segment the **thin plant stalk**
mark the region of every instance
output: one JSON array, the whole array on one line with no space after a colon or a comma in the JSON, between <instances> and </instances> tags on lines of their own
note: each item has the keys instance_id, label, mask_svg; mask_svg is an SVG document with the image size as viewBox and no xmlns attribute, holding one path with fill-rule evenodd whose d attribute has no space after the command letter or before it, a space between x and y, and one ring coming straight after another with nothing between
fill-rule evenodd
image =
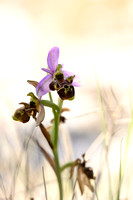
<instances>
[{"instance_id":1,"label":"thin plant stalk","mask_svg":"<svg viewBox=\"0 0 133 200\"><path fill-rule=\"evenodd\" d=\"M77 177L76 179L73 186L73 191L72 200L74 200L75 196L75 190L77 181Z\"/></svg>"},{"instance_id":2,"label":"thin plant stalk","mask_svg":"<svg viewBox=\"0 0 133 200\"><path fill-rule=\"evenodd\" d=\"M46 184L44 171L44 167L42 167L42 172L44 185L45 194L46 200L48 200L47 191Z\"/></svg>"},{"instance_id":3,"label":"thin plant stalk","mask_svg":"<svg viewBox=\"0 0 133 200\"><path fill-rule=\"evenodd\" d=\"M120 177L120 181L119 179L120 183L119 194L117 195L119 195L117 199L118 200L118 199L120 195L120 191L123 180L126 167L127 162L128 150L130 143L131 135L133 132L133 105L132 101L133 103L133 98L131 88L130 86L129 92L130 100L131 116L129 126L128 125L128 130L126 138L126 142L124 150L124 156L122 161L121 159L121 164L120 168L121 172Z\"/></svg>"},{"instance_id":4,"label":"thin plant stalk","mask_svg":"<svg viewBox=\"0 0 133 200\"><path fill-rule=\"evenodd\" d=\"M130 99L131 115L130 122L128 127L128 131L126 139L126 145L124 151L124 156L123 163L124 167L123 165L122 175L123 177L124 171L126 166L125 166L127 162L127 159L128 149L130 141L131 135L133 131L133 102L132 104L133 98L131 89L131 87L129 91Z\"/></svg>"},{"instance_id":5,"label":"thin plant stalk","mask_svg":"<svg viewBox=\"0 0 133 200\"><path fill-rule=\"evenodd\" d=\"M62 183L61 174L59 161L57 149L54 149L53 151L56 168L56 171L58 183L60 195L60 200L63 200L63 190Z\"/></svg>"},{"instance_id":6,"label":"thin plant stalk","mask_svg":"<svg viewBox=\"0 0 133 200\"><path fill-rule=\"evenodd\" d=\"M30 173L29 165L29 153L27 149L26 159L25 168L25 188L26 186L25 199L28 194L29 192L29 171Z\"/></svg>"},{"instance_id":7,"label":"thin plant stalk","mask_svg":"<svg viewBox=\"0 0 133 200\"><path fill-rule=\"evenodd\" d=\"M99 200L98 193L97 192L96 181L95 182L95 195L97 200Z\"/></svg>"},{"instance_id":8,"label":"thin plant stalk","mask_svg":"<svg viewBox=\"0 0 133 200\"><path fill-rule=\"evenodd\" d=\"M3 191L4 197L5 199L8 200L7 195L7 194L3 181L1 174L0 175L0 186L2 193Z\"/></svg>"},{"instance_id":9,"label":"thin plant stalk","mask_svg":"<svg viewBox=\"0 0 133 200\"><path fill-rule=\"evenodd\" d=\"M63 200L63 188L62 183L61 172L59 160L58 153L58 143L59 127L60 115L62 108L63 102L64 101L59 98L58 104L59 108L59 112L57 111L53 108L52 111L53 109L54 119L53 124L50 135L51 135L51 139L53 144L53 153L55 162L56 170L57 177L59 189L60 195L60 200ZM51 102L53 102L52 96L50 92L49 94L49 97Z\"/></svg>"}]
</instances>

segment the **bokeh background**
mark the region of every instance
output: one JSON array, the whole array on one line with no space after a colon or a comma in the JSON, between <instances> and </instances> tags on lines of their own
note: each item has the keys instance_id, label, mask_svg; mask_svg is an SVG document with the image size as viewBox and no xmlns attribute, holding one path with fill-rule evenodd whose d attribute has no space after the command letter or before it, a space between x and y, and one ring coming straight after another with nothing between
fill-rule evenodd
<instances>
[{"instance_id":1,"label":"bokeh background","mask_svg":"<svg viewBox=\"0 0 133 200\"><path fill-rule=\"evenodd\" d=\"M65 113L67 120L65 127L70 132L73 145L73 150L74 157L81 157L82 153L86 152L93 140L97 137L101 130L101 124L100 117L98 113L99 107L96 83L96 76L100 85L104 90L103 95L107 97L113 108L119 108L115 114L120 119L121 117L125 119L126 125L130 116L130 97L132 89L133 80L132 76L133 58L133 4L132 0L46 0L0 0L0 93L0 144L1 148L0 152L1 168L1 175L6 184L10 173L4 178L3 171L9 168L13 169L15 156L20 148L20 141L25 139L21 135L26 136L34 123L32 120L29 124L23 125L12 120L12 116L19 102L28 102L29 98L26 96L30 91L35 92L34 88L26 82L32 80L40 81L46 74L40 69L47 66L47 55L49 50L54 46L60 47L60 63L64 63L64 69L75 73L80 76L83 86L76 89L75 101L66 101L63 105L71 109L70 113ZM51 118L51 110L46 109L46 114L45 125L48 125ZM117 100L114 100L114 95Z\"/></svg>"}]
</instances>

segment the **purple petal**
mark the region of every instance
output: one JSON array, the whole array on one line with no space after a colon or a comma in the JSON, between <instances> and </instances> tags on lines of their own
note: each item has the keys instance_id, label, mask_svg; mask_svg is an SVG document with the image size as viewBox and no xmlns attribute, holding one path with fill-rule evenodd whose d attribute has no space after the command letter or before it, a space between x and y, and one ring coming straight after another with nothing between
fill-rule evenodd
<instances>
[{"instance_id":1,"label":"purple petal","mask_svg":"<svg viewBox=\"0 0 133 200\"><path fill-rule=\"evenodd\" d=\"M74 79L73 80L72 85L76 87L80 87L82 85L80 81L80 78L76 75L73 73L66 71L62 70L63 73L65 78L69 77L67 76L71 76L75 75Z\"/></svg>"},{"instance_id":2,"label":"purple petal","mask_svg":"<svg viewBox=\"0 0 133 200\"><path fill-rule=\"evenodd\" d=\"M65 78L69 76L72 76L76 74L66 71L62 70L63 73Z\"/></svg>"},{"instance_id":3,"label":"purple petal","mask_svg":"<svg viewBox=\"0 0 133 200\"><path fill-rule=\"evenodd\" d=\"M45 68L41 68L42 70L50 74L51 74L51 70Z\"/></svg>"},{"instance_id":4,"label":"purple petal","mask_svg":"<svg viewBox=\"0 0 133 200\"><path fill-rule=\"evenodd\" d=\"M40 97L49 92L50 91L49 86L49 85L52 81L53 80L51 75L50 74L46 76L38 83L38 84L36 88L36 92L38 97Z\"/></svg>"},{"instance_id":5,"label":"purple petal","mask_svg":"<svg viewBox=\"0 0 133 200\"><path fill-rule=\"evenodd\" d=\"M73 86L78 87L82 86L82 83L80 81L76 80L75 79L77 78L74 78L73 82L72 83Z\"/></svg>"},{"instance_id":6,"label":"purple petal","mask_svg":"<svg viewBox=\"0 0 133 200\"><path fill-rule=\"evenodd\" d=\"M56 68L58 64L59 52L59 48L58 47L54 47L49 51L47 59L48 66L52 73L54 73L56 70Z\"/></svg>"}]
</instances>

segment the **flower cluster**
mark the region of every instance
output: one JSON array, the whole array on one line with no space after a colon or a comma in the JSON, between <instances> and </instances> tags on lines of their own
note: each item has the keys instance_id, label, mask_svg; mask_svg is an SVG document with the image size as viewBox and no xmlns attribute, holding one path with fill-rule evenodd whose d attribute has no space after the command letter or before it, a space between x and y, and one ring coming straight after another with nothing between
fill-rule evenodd
<instances>
[{"instance_id":1,"label":"flower cluster","mask_svg":"<svg viewBox=\"0 0 133 200\"><path fill-rule=\"evenodd\" d=\"M66 71L63 70L63 66L62 65L58 63L59 55L59 49L58 47L54 47L49 51L47 59L48 69L44 68L42 68L42 70L48 73L38 84L36 88L36 92L38 97L40 98L51 90L56 90L59 95L61 99L66 100L64 99L68 99L70 100L74 98L74 86L78 86L82 85L80 83L75 81L75 79L78 77L73 74L73 73Z\"/></svg>"}]
</instances>

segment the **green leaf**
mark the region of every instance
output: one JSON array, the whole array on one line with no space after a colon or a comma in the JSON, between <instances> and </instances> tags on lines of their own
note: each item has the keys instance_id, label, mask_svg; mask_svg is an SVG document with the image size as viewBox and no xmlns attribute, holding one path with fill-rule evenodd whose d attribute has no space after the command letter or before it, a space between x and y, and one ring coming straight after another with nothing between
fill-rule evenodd
<instances>
[{"instance_id":1,"label":"green leaf","mask_svg":"<svg viewBox=\"0 0 133 200\"><path fill-rule=\"evenodd\" d=\"M59 113L59 107L55 104L50 101L46 100L41 100L41 103L45 106L52 108L58 111Z\"/></svg>"}]
</instances>

